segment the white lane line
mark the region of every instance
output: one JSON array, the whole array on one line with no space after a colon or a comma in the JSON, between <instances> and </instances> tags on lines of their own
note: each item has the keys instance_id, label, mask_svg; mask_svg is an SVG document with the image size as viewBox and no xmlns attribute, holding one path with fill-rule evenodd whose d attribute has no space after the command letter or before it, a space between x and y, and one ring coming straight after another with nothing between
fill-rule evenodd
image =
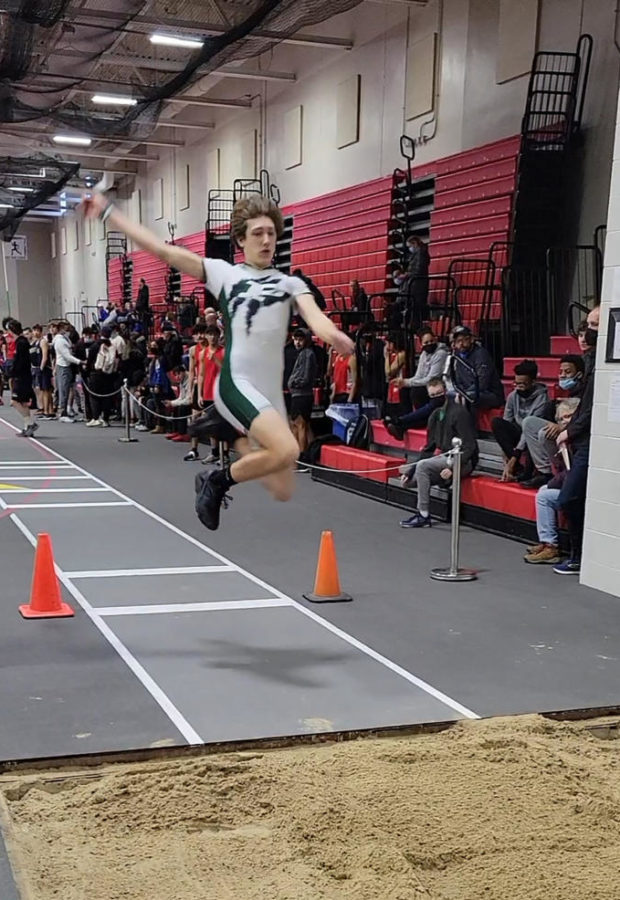
<instances>
[{"instance_id":1,"label":"white lane line","mask_svg":"<svg viewBox=\"0 0 620 900\"><path fill-rule=\"evenodd\" d=\"M18 469L22 468L33 469L58 468L69 470L77 467L67 461L58 462L54 460L49 462L35 461L2 461L0 464L0 469Z\"/></svg>"},{"instance_id":2,"label":"white lane line","mask_svg":"<svg viewBox=\"0 0 620 900\"><path fill-rule=\"evenodd\" d=\"M55 509L78 508L113 507L126 507L135 505L130 501L115 501L111 502L94 502L60 503L40 504L36 503L14 504L12 503L6 505L11 509Z\"/></svg>"},{"instance_id":3,"label":"white lane line","mask_svg":"<svg viewBox=\"0 0 620 900\"><path fill-rule=\"evenodd\" d=\"M201 574L205 573L220 572L232 572L236 571L230 565L223 565L219 566L206 566L133 569L111 570L90 570L69 572L65 572L65 576L71 579L98 578L146 576Z\"/></svg>"},{"instance_id":4,"label":"white lane line","mask_svg":"<svg viewBox=\"0 0 620 900\"><path fill-rule=\"evenodd\" d=\"M20 482L26 481L30 482L37 481L64 481L87 480L91 480L89 476L80 475L74 476L57 475L31 476L11 475L10 477Z\"/></svg>"},{"instance_id":5,"label":"white lane line","mask_svg":"<svg viewBox=\"0 0 620 900\"><path fill-rule=\"evenodd\" d=\"M112 491L151 518L211 556L230 566L236 571L268 592L289 602L300 612L338 637L409 682L465 718L478 719L479 715L410 672L347 633L277 589L186 533L151 510L128 497L77 464L73 464L76 469ZM49 449L35 439L30 439L48 452L52 453L61 461L70 462L55 451ZM1 419L14 430L18 429Z\"/></svg>"},{"instance_id":6,"label":"white lane line","mask_svg":"<svg viewBox=\"0 0 620 900\"><path fill-rule=\"evenodd\" d=\"M69 487L53 488L23 487L16 487L12 488L0 488L0 494L33 493L38 495L42 494L71 493L97 493L110 492L109 489L101 487L83 487L73 488Z\"/></svg>"},{"instance_id":7,"label":"white lane line","mask_svg":"<svg viewBox=\"0 0 620 900\"><path fill-rule=\"evenodd\" d=\"M56 564L56 571L59 578L67 590L75 599L96 627L159 705L189 744L202 744L205 742L185 718L175 705L128 649L102 619L85 598ZM10 518L35 548L37 541L35 537L21 521L17 515L13 514Z\"/></svg>"},{"instance_id":8,"label":"white lane line","mask_svg":"<svg viewBox=\"0 0 620 900\"><path fill-rule=\"evenodd\" d=\"M257 608L282 607L292 606L292 601L279 598L265 598L265 599L229 601L222 601L153 605L143 605L123 607L93 607L96 614L104 617L183 613L192 612L204 612L238 610Z\"/></svg>"}]
</instances>

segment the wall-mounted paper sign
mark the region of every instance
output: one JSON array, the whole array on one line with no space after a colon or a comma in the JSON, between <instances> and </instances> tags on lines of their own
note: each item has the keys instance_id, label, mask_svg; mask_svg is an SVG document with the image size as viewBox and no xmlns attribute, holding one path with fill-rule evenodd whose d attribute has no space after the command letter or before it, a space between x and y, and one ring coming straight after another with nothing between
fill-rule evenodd
<instances>
[{"instance_id":1,"label":"wall-mounted paper sign","mask_svg":"<svg viewBox=\"0 0 620 900\"><path fill-rule=\"evenodd\" d=\"M620 308L611 308L609 312L608 332L607 337L606 356L605 358L606 362L620 362Z\"/></svg>"}]
</instances>

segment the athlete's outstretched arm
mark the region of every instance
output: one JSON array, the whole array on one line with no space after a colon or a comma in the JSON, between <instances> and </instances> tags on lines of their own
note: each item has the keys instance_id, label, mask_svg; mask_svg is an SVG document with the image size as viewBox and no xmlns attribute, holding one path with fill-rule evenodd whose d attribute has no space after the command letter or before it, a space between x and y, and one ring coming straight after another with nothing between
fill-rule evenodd
<instances>
[{"instance_id":1,"label":"athlete's outstretched arm","mask_svg":"<svg viewBox=\"0 0 620 900\"><path fill-rule=\"evenodd\" d=\"M165 243L145 227L131 220L123 214L103 195L99 193L87 195L83 203L86 218L102 218L105 214L105 219L114 228L122 232L143 249L162 260L170 266L183 272L200 281L204 281L204 269L201 257L184 248Z\"/></svg>"},{"instance_id":2,"label":"athlete's outstretched arm","mask_svg":"<svg viewBox=\"0 0 620 900\"><path fill-rule=\"evenodd\" d=\"M339 329L318 307L312 294L304 293L295 298L301 315L315 335L320 339L333 346L337 352L343 355L350 355L354 352L355 346L352 340Z\"/></svg>"}]
</instances>

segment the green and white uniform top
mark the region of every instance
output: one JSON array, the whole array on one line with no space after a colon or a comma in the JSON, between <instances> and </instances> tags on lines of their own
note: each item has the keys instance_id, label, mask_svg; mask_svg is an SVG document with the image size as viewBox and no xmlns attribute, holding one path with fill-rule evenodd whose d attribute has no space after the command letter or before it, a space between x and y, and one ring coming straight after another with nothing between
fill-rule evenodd
<instances>
[{"instance_id":1,"label":"green and white uniform top","mask_svg":"<svg viewBox=\"0 0 620 900\"><path fill-rule=\"evenodd\" d=\"M299 278L287 275L273 268L259 269L245 263L234 265L222 260L204 259L205 285L218 300L223 315L225 328L225 356L215 391L215 404L218 412L238 430L246 434L253 420L265 409L273 408L287 418L283 396L283 351L291 314L296 310L295 297L309 293L306 284Z\"/></svg>"}]
</instances>

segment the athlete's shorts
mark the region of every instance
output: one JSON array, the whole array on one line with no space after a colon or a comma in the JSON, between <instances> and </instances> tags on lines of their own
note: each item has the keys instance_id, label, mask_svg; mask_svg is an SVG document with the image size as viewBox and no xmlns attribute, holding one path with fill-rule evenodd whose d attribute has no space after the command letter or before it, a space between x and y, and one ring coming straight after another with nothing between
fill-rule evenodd
<instances>
[{"instance_id":1,"label":"athlete's shorts","mask_svg":"<svg viewBox=\"0 0 620 900\"><path fill-rule=\"evenodd\" d=\"M40 372L40 377L39 386L42 391L52 391L52 372L51 368L46 366Z\"/></svg>"},{"instance_id":2,"label":"athlete's shorts","mask_svg":"<svg viewBox=\"0 0 620 900\"><path fill-rule=\"evenodd\" d=\"M223 368L216 384L215 406L218 412L239 432L247 434L255 418L266 409L273 408L285 417L284 401L281 392L278 397L270 398L264 395L246 379L240 378L232 379L228 373Z\"/></svg>"},{"instance_id":3,"label":"athlete's shorts","mask_svg":"<svg viewBox=\"0 0 620 900\"><path fill-rule=\"evenodd\" d=\"M198 395L198 385L194 384L192 391L192 398L191 407L194 412L202 411L203 407L199 404Z\"/></svg>"},{"instance_id":4,"label":"athlete's shorts","mask_svg":"<svg viewBox=\"0 0 620 900\"><path fill-rule=\"evenodd\" d=\"M30 378L12 378L11 395L13 400L23 405L28 405L32 402L33 394L32 383Z\"/></svg>"},{"instance_id":5,"label":"athlete's shorts","mask_svg":"<svg viewBox=\"0 0 620 900\"><path fill-rule=\"evenodd\" d=\"M301 418L308 423L311 419L313 404L313 395L293 395L292 397L290 413L290 417L293 422L298 418Z\"/></svg>"}]
</instances>

